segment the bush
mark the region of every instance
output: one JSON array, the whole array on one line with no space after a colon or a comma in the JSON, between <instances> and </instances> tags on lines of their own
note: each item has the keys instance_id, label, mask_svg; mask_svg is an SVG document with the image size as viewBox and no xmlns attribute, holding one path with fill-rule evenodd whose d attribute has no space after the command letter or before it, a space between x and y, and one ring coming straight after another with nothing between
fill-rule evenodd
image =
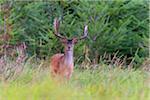
<instances>
[{"instance_id":1,"label":"bush","mask_svg":"<svg viewBox=\"0 0 150 100\"><path fill-rule=\"evenodd\" d=\"M127 0L123 1L99 1L95 2L89 1L55 1L45 2L25 1L27 2L8 1L12 4L11 7L9 20L13 27L12 31L8 34L12 34L11 43L14 44L19 41L27 43L28 49L28 54L31 56L35 54L39 57L51 56L54 53L63 51L63 48L58 40L53 34L53 28L52 24L55 17L59 17L61 20L61 25L60 27L61 33L68 37L79 36L83 33L83 25L88 24L89 28L89 35L88 39L79 43L75 48L75 52L76 60L83 56L84 50L84 43L88 47L90 56L87 56L91 59L95 59L97 57L99 63L100 59L100 56L106 53L113 55L114 53L119 52L118 56L126 56L128 63L134 59L134 64L137 65L141 64L144 58L148 56L148 40L149 36L148 31L148 25L149 21L148 16L148 1L142 1ZM86 59L81 59L80 63ZM1 19L0 21L2 23L3 23Z\"/></svg>"}]
</instances>

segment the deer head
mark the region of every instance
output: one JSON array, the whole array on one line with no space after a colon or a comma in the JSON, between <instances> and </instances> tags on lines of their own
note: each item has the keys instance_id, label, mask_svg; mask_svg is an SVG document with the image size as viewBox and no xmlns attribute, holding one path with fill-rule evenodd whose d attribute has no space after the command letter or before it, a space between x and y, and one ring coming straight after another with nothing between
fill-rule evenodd
<instances>
[{"instance_id":1,"label":"deer head","mask_svg":"<svg viewBox=\"0 0 150 100\"><path fill-rule=\"evenodd\" d=\"M61 42L64 44L66 52L67 51L73 51L74 44L75 44L80 40L87 38L88 34L88 27L87 24L84 28L84 31L83 36L82 36L78 38L74 37L70 39L66 38L68 37L62 36L59 32L59 25L60 23L58 19L56 18L55 17L54 24L54 33L56 37L60 38Z\"/></svg>"}]
</instances>

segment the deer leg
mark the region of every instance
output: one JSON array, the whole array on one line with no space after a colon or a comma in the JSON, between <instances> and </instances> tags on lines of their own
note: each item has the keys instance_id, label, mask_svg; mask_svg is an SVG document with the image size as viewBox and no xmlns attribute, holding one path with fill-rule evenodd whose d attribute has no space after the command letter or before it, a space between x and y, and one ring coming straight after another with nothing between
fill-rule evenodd
<instances>
[{"instance_id":1,"label":"deer leg","mask_svg":"<svg viewBox=\"0 0 150 100\"><path fill-rule=\"evenodd\" d=\"M71 68L70 70L69 68L69 72L68 70L66 77L68 81L71 77L73 72L73 68Z\"/></svg>"}]
</instances>

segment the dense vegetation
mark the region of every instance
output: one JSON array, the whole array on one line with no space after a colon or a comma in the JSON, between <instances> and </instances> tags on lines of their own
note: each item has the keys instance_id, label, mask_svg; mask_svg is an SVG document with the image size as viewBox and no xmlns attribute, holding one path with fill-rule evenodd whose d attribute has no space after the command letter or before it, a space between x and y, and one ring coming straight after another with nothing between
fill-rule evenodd
<instances>
[{"instance_id":1,"label":"dense vegetation","mask_svg":"<svg viewBox=\"0 0 150 100\"><path fill-rule=\"evenodd\" d=\"M62 0L58 1L52 0L38 0L40 1L32 0L25 1L13 0L0 0L1 7L0 12L0 100L44 100L58 100L62 99L67 100L97 100L101 99L108 100L150 100L150 58L148 58L149 52L148 48L149 36L148 28L149 20L149 9L148 0L98 0L94 2L89 0L85 1L81 0ZM50 76L49 59L54 53L63 52L63 46L59 39L54 36L53 22L55 17L59 18L60 22L60 30L61 34L69 38L82 36L84 24L88 24L88 38L75 45L75 69L71 80L63 81L53 80ZM133 67L138 69L131 68Z\"/></svg>"},{"instance_id":2,"label":"dense vegetation","mask_svg":"<svg viewBox=\"0 0 150 100\"><path fill-rule=\"evenodd\" d=\"M30 1L23 2L15 1L9 1L5 2L5 0L1 2L2 7L0 18L1 16L0 23L1 28L0 31L0 35L3 35L5 31L10 35L10 38L5 40L3 39L0 40L1 45L5 44L9 44L14 45L21 42L25 42L27 46L27 54L30 56L35 55L38 57L49 57L53 54L57 52L63 52L63 47L59 40L53 35L53 21L56 16L61 20L60 32L64 35L70 38L74 36L79 37L83 32L83 28L85 24L88 24L89 36L85 41L80 41L75 47L75 56L77 63L87 62L91 64L92 63L98 63L104 61L104 59L108 60L110 55L110 59L117 55L117 57L121 59L125 59L124 64L128 64L131 62L135 65L140 65L143 61L148 55L148 40L149 36L148 31L148 25L149 21L148 16L148 1L144 0L125 0L107 1L107 0L92 2L94 1L46 1L42 2ZM6 20L6 30L3 31L4 20L4 16L7 16L5 22ZM107 57L103 57L103 55L107 55Z\"/></svg>"}]
</instances>

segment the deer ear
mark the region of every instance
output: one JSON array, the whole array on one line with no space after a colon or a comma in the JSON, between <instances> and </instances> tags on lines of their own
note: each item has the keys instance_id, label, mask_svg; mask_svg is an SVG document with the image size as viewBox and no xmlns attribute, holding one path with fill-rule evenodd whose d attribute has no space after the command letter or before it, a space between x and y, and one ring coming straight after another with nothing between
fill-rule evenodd
<instances>
[{"instance_id":1,"label":"deer ear","mask_svg":"<svg viewBox=\"0 0 150 100\"><path fill-rule=\"evenodd\" d=\"M77 38L73 38L73 42L75 45L78 41L78 39Z\"/></svg>"},{"instance_id":2,"label":"deer ear","mask_svg":"<svg viewBox=\"0 0 150 100\"><path fill-rule=\"evenodd\" d=\"M67 39L60 39L61 42L65 44L67 43Z\"/></svg>"}]
</instances>

